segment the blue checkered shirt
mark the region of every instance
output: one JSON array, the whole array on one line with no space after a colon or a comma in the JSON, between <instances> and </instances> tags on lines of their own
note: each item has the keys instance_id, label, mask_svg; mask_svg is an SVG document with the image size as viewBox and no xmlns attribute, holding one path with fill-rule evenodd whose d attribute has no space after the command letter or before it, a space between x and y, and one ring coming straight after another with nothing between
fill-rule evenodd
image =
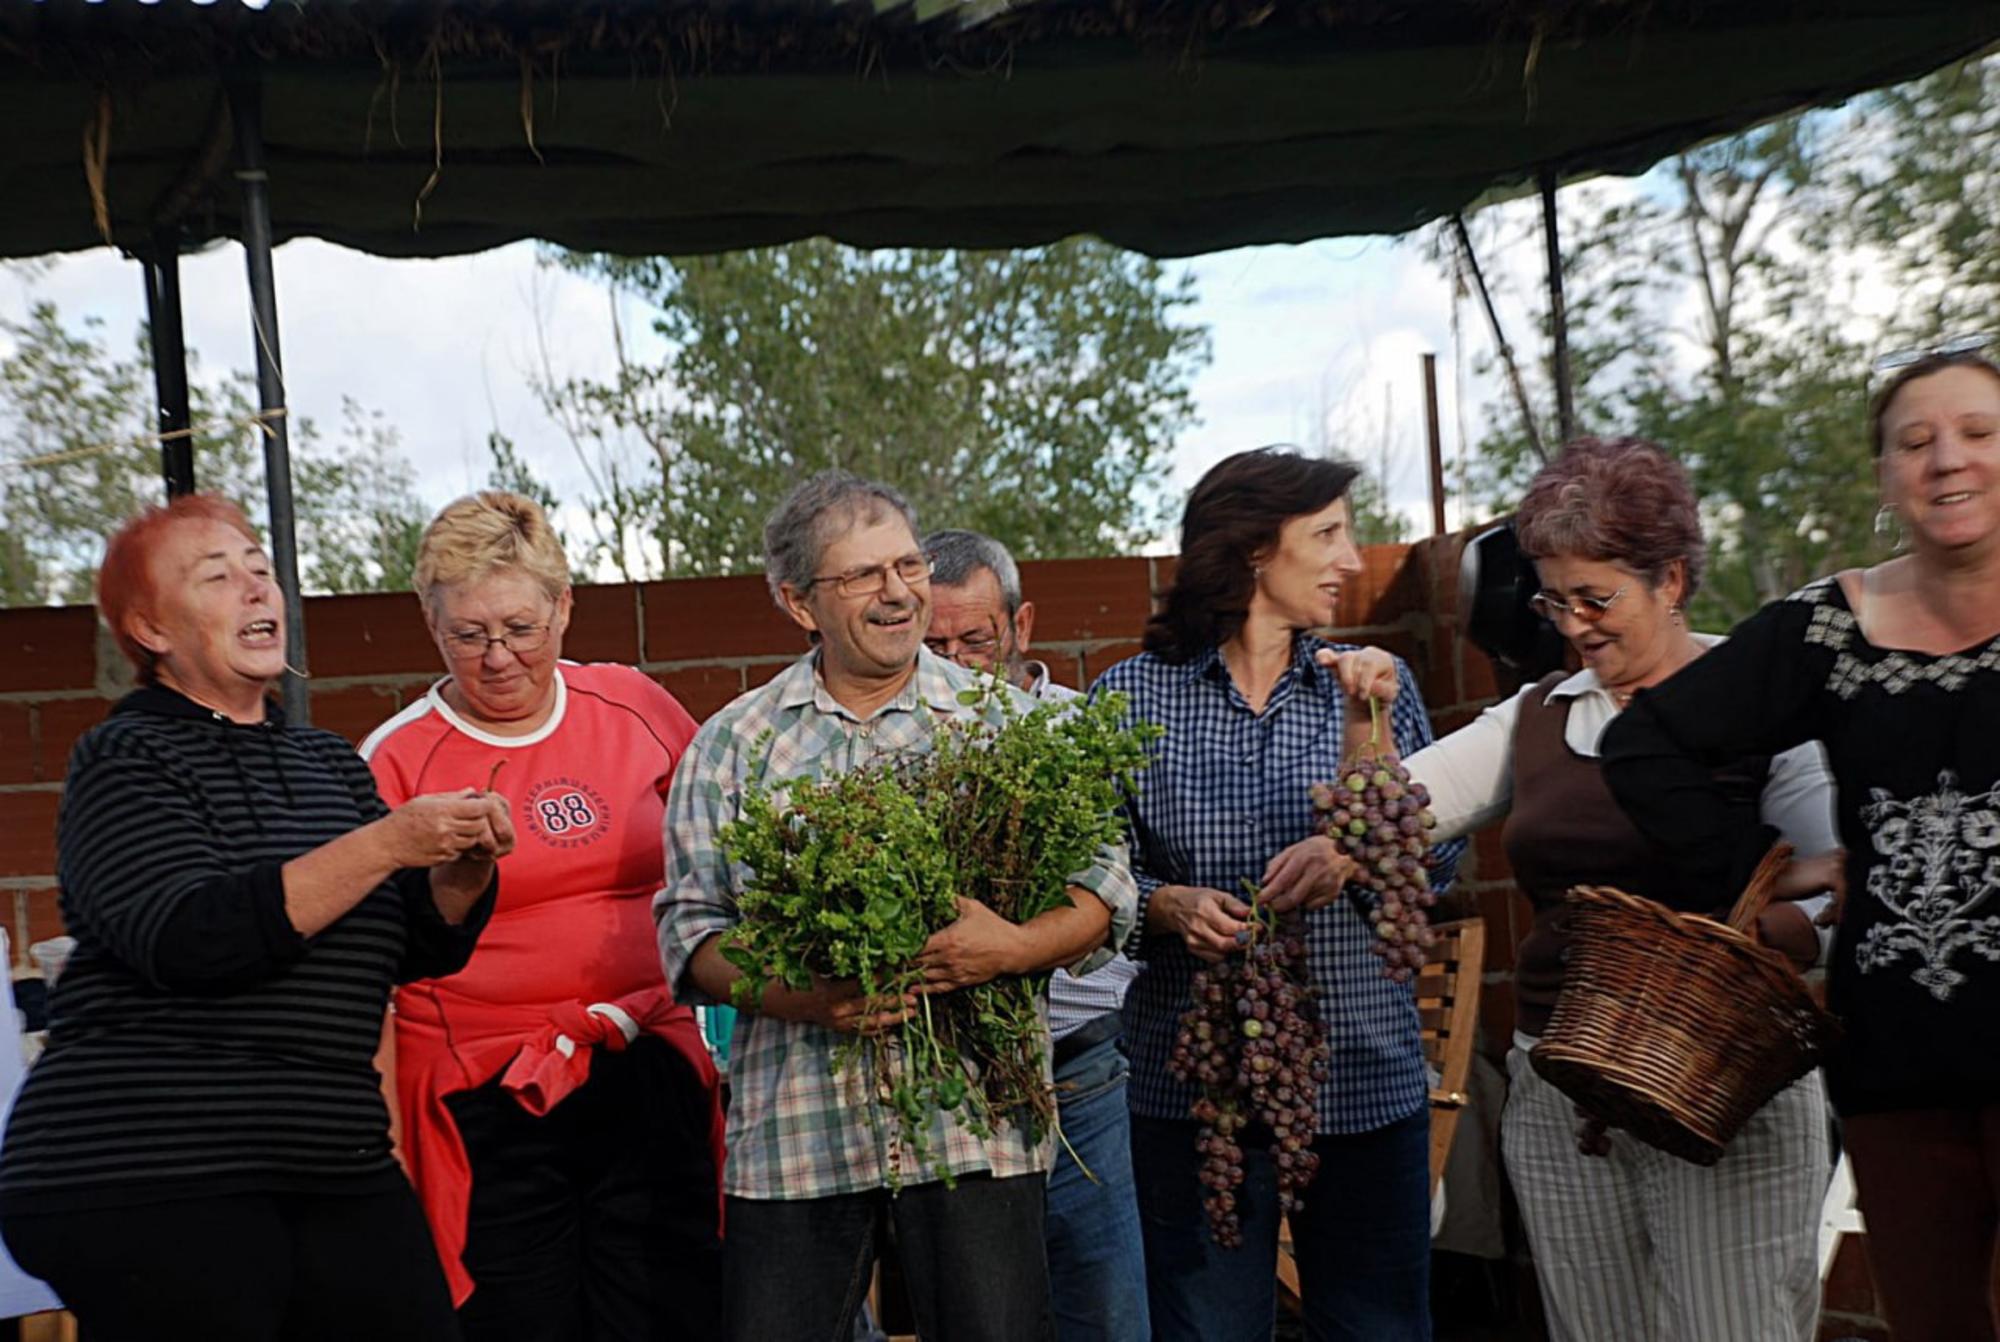
<instances>
[{"instance_id":1,"label":"blue checkered shirt","mask_svg":"<svg viewBox=\"0 0 2000 1342\"><path fill-rule=\"evenodd\" d=\"M1196 1089L1171 1077L1166 1064L1199 964L1176 936L1149 934L1144 927L1151 893L1162 884L1202 886L1240 894L1242 879L1257 880L1274 854L1314 833L1309 786L1334 776L1340 756L1344 700L1336 676L1313 661L1315 650L1334 645L1302 635L1262 714L1252 713L1215 648L1181 665L1145 653L1107 669L1092 692L1117 691L1129 696L1132 714L1166 728L1128 808L1132 866L1140 891L1139 921L1126 949L1142 966L1123 1007L1132 1068L1131 1109L1142 1117L1186 1118ZM1350 901L1344 898L1308 915L1308 963L1331 1048L1329 1075L1318 1096L1320 1133L1364 1132L1406 1118L1426 1106L1428 1089L1413 990L1383 977L1381 961L1368 951L1373 932ZM1405 757L1433 739L1419 691L1409 668L1398 659L1399 693L1389 717L1396 749ZM1435 849L1434 888L1448 885L1464 844L1461 840Z\"/></svg>"}]
</instances>

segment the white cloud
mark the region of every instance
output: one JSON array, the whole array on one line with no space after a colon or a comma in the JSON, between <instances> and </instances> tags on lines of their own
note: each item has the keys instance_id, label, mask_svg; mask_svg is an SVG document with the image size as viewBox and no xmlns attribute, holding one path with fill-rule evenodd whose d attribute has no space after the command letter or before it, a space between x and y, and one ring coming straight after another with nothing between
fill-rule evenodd
<instances>
[{"instance_id":1,"label":"white cloud","mask_svg":"<svg viewBox=\"0 0 2000 1342\"><path fill-rule=\"evenodd\" d=\"M614 364L607 294L602 286L538 264L530 243L448 260L386 260L305 239L279 248L276 259L278 302L289 399L297 415L331 424L344 394L386 414L419 470L421 494L436 505L484 481L487 433L496 427L514 439L532 466L567 497L581 492L582 474L562 433L543 413L528 383L540 366L537 326L555 375L603 376ZM1385 385L1393 412L1391 496L1426 531L1429 523L1418 355L1438 352L1447 456L1457 454L1449 282L1415 247L1384 239L1341 239L1216 253L1189 261L1198 288L1192 317L1211 328L1214 360L1193 385L1201 420L1181 441L1167 489L1178 498L1216 461L1247 446L1315 440L1314 418L1330 407L1338 448L1374 467L1381 443ZM121 350L145 316L139 265L105 250L60 257L31 268L0 272L0 312L18 316L36 296L54 300L69 319L99 316ZM247 286L241 249L227 244L182 260L181 272L187 339L208 369L251 366ZM642 358L661 348L639 313L627 311L626 336ZM1515 315L1514 340L1527 337L1525 313ZM1484 328L1466 328L1484 349Z\"/></svg>"}]
</instances>

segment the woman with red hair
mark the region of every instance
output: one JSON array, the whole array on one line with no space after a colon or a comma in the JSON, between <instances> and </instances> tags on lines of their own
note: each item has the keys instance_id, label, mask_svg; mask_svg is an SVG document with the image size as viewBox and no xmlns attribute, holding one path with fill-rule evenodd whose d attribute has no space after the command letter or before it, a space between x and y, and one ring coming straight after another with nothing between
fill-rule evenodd
<instances>
[{"instance_id":1,"label":"woman with red hair","mask_svg":"<svg viewBox=\"0 0 2000 1342\"><path fill-rule=\"evenodd\" d=\"M13 1109L0 1159L0 1232L18 1263L54 1287L95 1342L262 1342L298 1338L439 1339L454 1335L450 1301L422 1214L396 1163L372 1058L391 984L461 968L494 903L496 861L514 841L504 801L471 789L416 798L391 812L353 749L332 733L288 723L269 691L285 669L284 609L261 544L239 509L216 497L190 496L140 514L112 537L99 578L100 611L141 682L72 752L58 824L59 907L78 944L52 997L49 1042Z\"/></svg>"}]
</instances>

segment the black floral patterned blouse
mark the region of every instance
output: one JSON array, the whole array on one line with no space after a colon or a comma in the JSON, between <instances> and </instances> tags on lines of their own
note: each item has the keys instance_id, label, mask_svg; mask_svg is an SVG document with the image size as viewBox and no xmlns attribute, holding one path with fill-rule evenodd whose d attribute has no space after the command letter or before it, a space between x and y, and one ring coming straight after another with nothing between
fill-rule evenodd
<instances>
[{"instance_id":1,"label":"black floral patterned blouse","mask_svg":"<svg viewBox=\"0 0 2000 1342\"><path fill-rule=\"evenodd\" d=\"M1775 752L1814 738L1824 742L1838 790L1837 817L1847 855L1848 900L1830 969L1830 1005L1844 1020L1847 1038L1827 1068L1835 1105L1844 1113L1984 1104L2000 1100L2000 638L1943 656L1881 648L1867 642L1838 582L1829 577L1769 606L1743 623L1728 640L1656 689L1642 692L1603 737L1604 766L1611 789L1638 824L1675 856L1680 878L1708 889L1739 890L1771 835L1745 835L1715 791L1709 769L1730 757Z\"/></svg>"}]
</instances>

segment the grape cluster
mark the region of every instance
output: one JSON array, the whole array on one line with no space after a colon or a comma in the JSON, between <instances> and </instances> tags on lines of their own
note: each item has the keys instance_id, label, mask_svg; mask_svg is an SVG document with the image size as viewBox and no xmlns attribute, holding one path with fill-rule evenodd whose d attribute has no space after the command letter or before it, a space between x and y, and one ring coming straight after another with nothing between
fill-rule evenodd
<instances>
[{"instance_id":1,"label":"grape cluster","mask_svg":"<svg viewBox=\"0 0 2000 1342\"><path fill-rule=\"evenodd\" d=\"M1190 1111L1200 1124L1197 1146L1211 1236L1220 1248L1242 1245L1239 1190L1243 1180L1244 1142L1269 1143L1276 1166L1280 1205L1287 1213L1296 1210L1298 1194L1315 1175L1319 1159L1310 1148L1317 1125L1317 1088L1327 1075L1328 1049L1308 976L1302 914L1274 915L1255 905L1244 951L1195 974L1191 1007L1183 1016L1168 1067L1177 1078L1202 1088Z\"/></svg>"},{"instance_id":2,"label":"grape cluster","mask_svg":"<svg viewBox=\"0 0 2000 1342\"><path fill-rule=\"evenodd\" d=\"M1360 867L1351 884L1363 887L1377 898L1366 912L1377 936L1370 948L1385 961L1385 974L1399 982L1408 982L1423 965L1434 938L1425 911L1436 904L1425 861L1435 817L1428 809L1429 795L1423 785L1412 780L1400 761L1388 750L1373 750L1350 762L1333 784L1314 784L1310 796L1323 832Z\"/></svg>"}]
</instances>

